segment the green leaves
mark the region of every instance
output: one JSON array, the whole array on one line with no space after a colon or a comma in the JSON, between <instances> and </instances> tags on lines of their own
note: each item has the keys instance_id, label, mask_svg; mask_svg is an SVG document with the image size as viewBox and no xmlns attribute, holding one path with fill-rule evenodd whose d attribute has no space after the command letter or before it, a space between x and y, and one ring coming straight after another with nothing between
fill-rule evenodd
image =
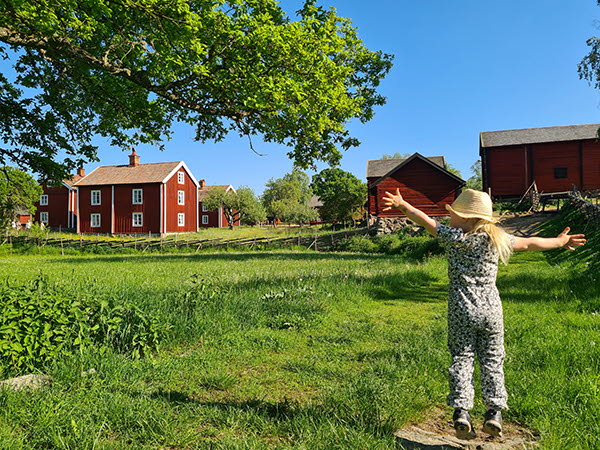
<instances>
[{"instance_id":1,"label":"green leaves","mask_svg":"<svg viewBox=\"0 0 600 450\"><path fill-rule=\"evenodd\" d=\"M0 301L3 305L0 317L0 362L4 368L10 368L14 371L38 368L54 360L61 355L69 355L74 352L93 347L101 351L109 347L136 357L142 357L148 352L156 349L164 327L159 327L157 320L147 316L136 307L113 306L107 301L102 301L92 298L72 299L49 287L45 279L41 276L29 285L15 286L4 285L0 287Z\"/></svg>"},{"instance_id":2,"label":"green leaves","mask_svg":"<svg viewBox=\"0 0 600 450\"><path fill-rule=\"evenodd\" d=\"M35 209L34 203L39 200L39 196L43 193L42 189L34 179L30 175L12 167L0 167L0 229L6 229L15 218L19 210L34 213Z\"/></svg>"},{"instance_id":3,"label":"green leaves","mask_svg":"<svg viewBox=\"0 0 600 450\"><path fill-rule=\"evenodd\" d=\"M102 0L38 2L23 0L0 14L0 53L9 47L21 53L11 54L19 75L6 83L5 92L22 85L32 89L28 98L12 97L8 115L2 120L20 125L5 133L8 141L26 139L25 129L40 131L47 128L43 142L30 141L25 154L16 144L0 150L0 156L28 165L28 156L40 157L34 170L55 174L73 167L77 162L67 158L59 162L61 152L87 159L95 159L95 150L90 144L93 135L106 136L115 145L123 147L139 143L159 143L169 138L173 122L179 121L195 127L198 141L219 140L231 131L245 135L261 135L264 140L292 147L289 155L299 167L307 168L319 160L334 164L340 161L341 151L359 143L347 133L347 123L355 117L365 122L373 117L373 108L386 102L375 90L391 68L392 56L369 50L364 46L350 20L337 16L335 10L316 6L315 2L308 0L299 12L300 20L292 21L274 0L175 0L168 2L145 0L118 2ZM37 120L34 111L48 111L48 120Z\"/></svg>"},{"instance_id":4,"label":"green leaves","mask_svg":"<svg viewBox=\"0 0 600 450\"><path fill-rule=\"evenodd\" d=\"M321 214L326 220L336 220L343 221L350 220L361 217L361 209L366 201L367 193L367 188L366 184L350 173L337 168L324 169L324 170L313 176L311 187L315 194L319 196L322 203Z\"/></svg>"}]
</instances>

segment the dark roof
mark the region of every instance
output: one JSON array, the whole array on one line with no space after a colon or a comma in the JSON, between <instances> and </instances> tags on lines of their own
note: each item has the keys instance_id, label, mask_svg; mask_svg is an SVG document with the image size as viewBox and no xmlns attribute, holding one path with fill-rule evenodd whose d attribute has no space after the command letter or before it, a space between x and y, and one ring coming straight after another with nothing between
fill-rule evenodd
<instances>
[{"instance_id":1,"label":"dark roof","mask_svg":"<svg viewBox=\"0 0 600 450\"><path fill-rule=\"evenodd\" d=\"M105 185L128 184L157 183L163 183L167 177L181 166L185 166L182 160L177 162L172 162L141 164L134 166L125 165L111 166L102 166L97 168L81 179L73 184L76 186L86 186Z\"/></svg>"},{"instance_id":2,"label":"dark roof","mask_svg":"<svg viewBox=\"0 0 600 450\"><path fill-rule=\"evenodd\" d=\"M381 177L374 183L371 186L372 188L414 159L420 159L450 177L462 184L465 184L465 181L451 172L446 169L445 166L441 166L438 164L432 161L432 158L427 158L423 156L418 153L414 153L411 157L403 160L398 164Z\"/></svg>"},{"instance_id":3,"label":"dark roof","mask_svg":"<svg viewBox=\"0 0 600 450\"><path fill-rule=\"evenodd\" d=\"M370 160L367 161L367 178L378 178L384 176L401 163L405 161L410 158L406 158L402 159L392 159ZM446 169L446 164L444 156L435 156L426 158L443 168Z\"/></svg>"},{"instance_id":4,"label":"dark roof","mask_svg":"<svg viewBox=\"0 0 600 450\"><path fill-rule=\"evenodd\" d=\"M598 130L600 127L599 123L591 124L559 126L496 131L480 132L480 144L481 148L539 143L591 139L596 139Z\"/></svg>"}]
</instances>

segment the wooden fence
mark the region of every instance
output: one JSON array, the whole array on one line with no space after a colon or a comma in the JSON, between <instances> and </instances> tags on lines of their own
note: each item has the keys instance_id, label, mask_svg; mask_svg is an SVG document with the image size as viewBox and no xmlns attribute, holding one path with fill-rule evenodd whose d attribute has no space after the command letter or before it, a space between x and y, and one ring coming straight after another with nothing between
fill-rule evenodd
<instances>
[{"instance_id":1,"label":"wooden fence","mask_svg":"<svg viewBox=\"0 0 600 450\"><path fill-rule=\"evenodd\" d=\"M263 246L292 246L296 245L317 251L324 251L331 250L339 241L355 235L367 235L371 231L367 228L353 229L312 236L304 235L281 237L257 237L230 239L200 239L180 238L176 235L158 238L154 237L124 238L120 240L92 239L80 237L71 239L60 237L25 235L6 235L2 244L28 244L37 246L41 248L47 246L60 247L63 251L68 248L85 250L90 248L133 249L143 252L150 250L165 251L184 248L197 252L204 249L235 248L245 247L252 248Z\"/></svg>"}]
</instances>

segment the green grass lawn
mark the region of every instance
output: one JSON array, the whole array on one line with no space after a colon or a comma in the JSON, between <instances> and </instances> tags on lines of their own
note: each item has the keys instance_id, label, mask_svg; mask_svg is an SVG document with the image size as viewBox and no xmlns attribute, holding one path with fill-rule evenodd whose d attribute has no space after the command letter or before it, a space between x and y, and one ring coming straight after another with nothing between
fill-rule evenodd
<instances>
[{"instance_id":1,"label":"green grass lawn","mask_svg":"<svg viewBox=\"0 0 600 450\"><path fill-rule=\"evenodd\" d=\"M30 281L43 272L54 288L76 299L83 293L125 304L133 304L157 318L165 331L159 352L137 361L115 352L86 351L57 361L43 370L56 380L49 389L37 392L0 392L0 448L130 449L145 448L375 448L399 448L391 433L409 421L417 421L445 403L449 357L446 347L446 261L436 257L421 263L410 263L397 256L279 251L158 255L8 256L0 257L0 279L13 284ZM528 427L540 434L541 449L597 449L600 430L600 315L597 289L579 295L568 263L551 266L542 254L518 254L500 271L498 283L505 306L507 358L505 368L511 408L505 419ZM96 372L85 377L81 373L93 368ZM484 411L480 401L476 413Z\"/></svg>"}]
</instances>

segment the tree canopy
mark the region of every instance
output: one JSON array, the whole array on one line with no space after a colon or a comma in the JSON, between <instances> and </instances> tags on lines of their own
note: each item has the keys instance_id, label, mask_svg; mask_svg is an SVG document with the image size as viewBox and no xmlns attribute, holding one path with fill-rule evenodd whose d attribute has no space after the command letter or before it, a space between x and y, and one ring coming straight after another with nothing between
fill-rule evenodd
<instances>
[{"instance_id":1,"label":"tree canopy","mask_svg":"<svg viewBox=\"0 0 600 450\"><path fill-rule=\"evenodd\" d=\"M338 168L323 169L320 173L313 175L311 187L314 193L319 196L322 203L321 212L322 217L327 220L335 220L344 222L347 220L352 220L361 216L361 208L366 201L367 193L367 185L351 173L342 170Z\"/></svg>"},{"instance_id":2,"label":"tree canopy","mask_svg":"<svg viewBox=\"0 0 600 450\"><path fill-rule=\"evenodd\" d=\"M242 186L236 190L231 190L227 191L221 188L211 188L201 203L209 210L215 210L222 208L230 229L234 229L234 225L237 219L242 223L253 225L266 220L266 213L263 206L256 197L252 189L248 187Z\"/></svg>"},{"instance_id":3,"label":"tree canopy","mask_svg":"<svg viewBox=\"0 0 600 450\"><path fill-rule=\"evenodd\" d=\"M171 136L173 123L181 122L194 127L197 141L222 140L229 131L250 137L258 134L263 140L290 146L288 156L300 167L306 168L321 160L334 165L341 159L341 151L360 144L347 130L347 122L357 118L364 123L373 117L375 107L386 102L376 89L390 69L392 56L365 48L350 20L338 16L335 10L316 6L316 0L306 0L293 21L274 0L171 0L167 2L152 0L0 0L0 56L11 60L15 73L0 73L0 164L12 163L59 180L70 170L97 155L91 139L98 134L121 148L141 143L162 144Z\"/></svg>"},{"instance_id":4,"label":"tree canopy","mask_svg":"<svg viewBox=\"0 0 600 450\"><path fill-rule=\"evenodd\" d=\"M0 229L6 229L15 218L18 213L22 212L26 214L35 212L35 204L39 199L43 191L37 182L28 174L15 168L6 166L0 168Z\"/></svg>"},{"instance_id":5,"label":"tree canopy","mask_svg":"<svg viewBox=\"0 0 600 450\"><path fill-rule=\"evenodd\" d=\"M482 177L482 169L481 160L476 160L470 168L472 175L473 176L469 177L466 183L466 187L477 190L483 190Z\"/></svg>"},{"instance_id":6,"label":"tree canopy","mask_svg":"<svg viewBox=\"0 0 600 450\"><path fill-rule=\"evenodd\" d=\"M284 222L302 224L318 218L318 214L314 207L309 206L309 202L313 195L310 185L310 178L306 173L296 168L291 172L278 179L270 179L267 183L262 196L262 201L268 215L275 219L279 219Z\"/></svg>"}]
</instances>

